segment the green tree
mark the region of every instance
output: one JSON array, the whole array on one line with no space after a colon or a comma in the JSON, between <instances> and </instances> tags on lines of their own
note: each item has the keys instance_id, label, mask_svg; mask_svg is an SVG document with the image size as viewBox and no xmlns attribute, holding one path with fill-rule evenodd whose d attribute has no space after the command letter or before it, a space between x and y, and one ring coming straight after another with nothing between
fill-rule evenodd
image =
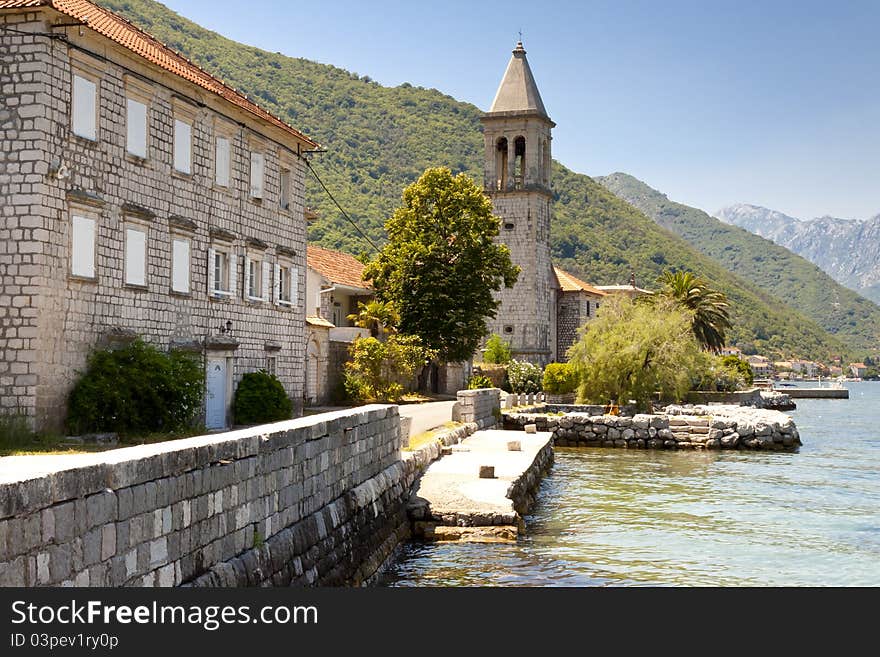
<instances>
[{"instance_id":1,"label":"green tree","mask_svg":"<svg viewBox=\"0 0 880 657\"><path fill-rule=\"evenodd\" d=\"M745 385L752 385L754 378L754 373L750 364L745 360L733 355L729 355L721 357L721 364L728 369L736 371L742 378Z\"/></svg>"},{"instance_id":2,"label":"green tree","mask_svg":"<svg viewBox=\"0 0 880 657\"><path fill-rule=\"evenodd\" d=\"M367 267L364 276L373 280L379 300L394 303L400 314L400 333L420 336L426 346L435 351L441 361L451 362L469 359L487 332L486 319L495 317L499 303L492 294L503 286L513 287L520 269L512 264L508 247L493 242L499 231L499 219L492 215L492 204L479 187L465 173L454 176L447 167L429 169L403 192L403 203L384 224L390 240Z\"/></svg>"},{"instance_id":3,"label":"green tree","mask_svg":"<svg viewBox=\"0 0 880 657\"><path fill-rule=\"evenodd\" d=\"M424 347L420 339L414 335L391 334L384 342L372 337L356 339L350 348L351 359L345 364L344 385L349 396L358 401L397 401L404 393L426 360L434 357L434 352Z\"/></svg>"},{"instance_id":4,"label":"green tree","mask_svg":"<svg viewBox=\"0 0 880 657\"><path fill-rule=\"evenodd\" d=\"M692 329L695 337L703 347L718 354L725 345L725 331L731 327L728 298L721 292L710 287L708 283L691 272L683 271L672 272L667 270L659 278L662 287L658 295L673 301L689 311L692 315Z\"/></svg>"},{"instance_id":5,"label":"green tree","mask_svg":"<svg viewBox=\"0 0 880 657\"><path fill-rule=\"evenodd\" d=\"M580 339L567 352L570 363L577 373L579 382L578 401L582 403L626 403L633 399L640 408L647 408L654 394L659 391L664 399L681 400L686 392L703 380L710 366L711 357L701 349L692 332L690 314L672 303L659 301L652 304L636 303L622 296L614 295L603 302L599 316L582 326Z\"/></svg>"},{"instance_id":6,"label":"green tree","mask_svg":"<svg viewBox=\"0 0 880 657\"><path fill-rule=\"evenodd\" d=\"M368 329L376 334L380 341L384 341L387 335L396 332L400 319L399 315L393 303L380 301L375 299L366 303L358 302L358 312L346 316L349 320L354 322L356 326Z\"/></svg>"},{"instance_id":7,"label":"green tree","mask_svg":"<svg viewBox=\"0 0 880 657\"><path fill-rule=\"evenodd\" d=\"M512 354L509 342L505 341L497 334L493 334L488 338L483 355L483 363L507 365L511 360Z\"/></svg>"},{"instance_id":8,"label":"green tree","mask_svg":"<svg viewBox=\"0 0 880 657\"><path fill-rule=\"evenodd\" d=\"M234 414L236 423L246 425L266 423L289 419L292 413L293 405L282 384L275 376L261 370L256 372L245 373L236 389L233 405Z\"/></svg>"}]
</instances>

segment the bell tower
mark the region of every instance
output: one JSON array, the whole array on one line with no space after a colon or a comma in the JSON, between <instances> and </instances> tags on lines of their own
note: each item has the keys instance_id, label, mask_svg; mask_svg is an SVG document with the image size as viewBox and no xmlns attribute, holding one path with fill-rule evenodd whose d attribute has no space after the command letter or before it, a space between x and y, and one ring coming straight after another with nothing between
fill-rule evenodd
<instances>
[{"instance_id":1,"label":"bell tower","mask_svg":"<svg viewBox=\"0 0 880 657\"><path fill-rule=\"evenodd\" d=\"M496 318L488 323L489 330L510 343L514 357L543 365L556 359L556 300L558 287L550 259L550 230L552 210L551 175L551 131L555 125L546 112L522 45L520 41L514 50L490 110L482 116L485 144L484 189L492 201L495 214L502 219L498 240L509 247L513 263L522 268L515 287L498 292L501 303Z\"/></svg>"}]
</instances>

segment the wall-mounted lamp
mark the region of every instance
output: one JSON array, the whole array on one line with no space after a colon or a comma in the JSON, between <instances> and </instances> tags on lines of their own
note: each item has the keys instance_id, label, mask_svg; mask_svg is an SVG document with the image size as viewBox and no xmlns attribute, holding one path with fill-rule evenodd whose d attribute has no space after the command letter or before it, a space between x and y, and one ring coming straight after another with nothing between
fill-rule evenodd
<instances>
[{"instance_id":1,"label":"wall-mounted lamp","mask_svg":"<svg viewBox=\"0 0 880 657\"><path fill-rule=\"evenodd\" d=\"M233 324L231 320L228 320L218 328L221 334L231 333Z\"/></svg>"}]
</instances>

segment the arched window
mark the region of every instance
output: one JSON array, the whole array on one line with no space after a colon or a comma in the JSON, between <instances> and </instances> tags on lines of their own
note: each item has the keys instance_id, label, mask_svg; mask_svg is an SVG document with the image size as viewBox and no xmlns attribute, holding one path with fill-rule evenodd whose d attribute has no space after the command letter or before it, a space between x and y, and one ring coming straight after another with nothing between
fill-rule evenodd
<instances>
[{"instance_id":1,"label":"arched window","mask_svg":"<svg viewBox=\"0 0 880 657\"><path fill-rule=\"evenodd\" d=\"M500 137L496 143L495 170L496 190L501 191L505 190L507 186L508 148L508 140L504 137Z\"/></svg>"},{"instance_id":2,"label":"arched window","mask_svg":"<svg viewBox=\"0 0 880 657\"><path fill-rule=\"evenodd\" d=\"M514 185L515 189L523 189L525 180L525 151L526 145L524 137L520 136L515 138L514 143L515 158L514 163Z\"/></svg>"},{"instance_id":3,"label":"arched window","mask_svg":"<svg viewBox=\"0 0 880 657\"><path fill-rule=\"evenodd\" d=\"M549 187L549 185L551 166L550 141L548 138L543 141L542 165L543 169L543 182L544 186Z\"/></svg>"}]
</instances>

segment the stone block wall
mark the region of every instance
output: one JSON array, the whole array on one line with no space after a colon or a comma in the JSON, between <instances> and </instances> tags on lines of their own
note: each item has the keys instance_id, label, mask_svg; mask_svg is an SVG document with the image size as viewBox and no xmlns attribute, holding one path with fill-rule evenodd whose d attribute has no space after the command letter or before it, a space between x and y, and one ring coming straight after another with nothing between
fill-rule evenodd
<instances>
[{"instance_id":1,"label":"stone block wall","mask_svg":"<svg viewBox=\"0 0 880 657\"><path fill-rule=\"evenodd\" d=\"M305 275L304 165L296 153L299 146L271 131L268 125L178 77L156 71L132 53L89 30L68 30L68 42L0 30L0 87L3 99L0 121L0 408L21 410L40 428L57 429L63 420L66 395L90 352L108 336L137 334L163 348L176 344L193 345L233 359L233 388L244 373L264 368L275 372L296 404L302 401L306 342L304 305ZM274 263L282 259L298 271L298 297L290 307L244 299L244 255ZM72 135L70 111L73 68L86 66L97 81L98 133L95 141ZM96 219L96 277L87 280L70 276L70 224L74 210ZM132 83L149 96L147 159L133 156L126 151L126 97ZM238 284L230 297L216 298L208 293L208 249L221 241L233 252ZM147 230L147 281L145 287L124 284L126 222L135 221ZM173 171L173 120L182 105L192 116L192 175ZM190 294L171 292L171 235L190 238ZM0 20L20 31L47 33L52 9L36 13L1 13ZM230 139L230 183L227 189L214 184L215 135L226 130ZM264 196L259 200L250 198L250 152L256 147L265 153ZM281 165L290 168L290 205L284 210L279 203ZM231 320L233 341L216 341L220 327Z\"/></svg>"},{"instance_id":2,"label":"stone block wall","mask_svg":"<svg viewBox=\"0 0 880 657\"><path fill-rule=\"evenodd\" d=\"M663 414L624 416L598 414L593 412L552 415L545 412L507 413L504 417L505 428L516 428L535 423L537 430L553 432L554 444L559 446L670 449L736 449L793 450L801 445L799 433L791 417L777 411L735 406L668 406Z\"/></svg>"},{"instance_id":3,"label":"stone block wall","mask_svg":"<svg viewBox=\"0 0 880 657\"><path fill-rule=\"evenodd\" d=\"M368 580L408 530L405 507L416 464L401 460L399 420L396 407L375 405L225 433L75 457L78 465L30 476L25 471L0 479L0 586L74 585L79 586L169 586L190 583L205 585L357 584Z\"/></svg>"},{"instance_id":4,"label":"stone block wall","mask_svg":"<svg viewBox=\"0 0 880 657\"><path fill-rule=\"evenodd\" d=\"M479 429L494 428L500 419L500 390L493 388L488 389L464 390L458 391L453 413L453 419L464 423L475 423Z\"/></svg>"}]
</instances>

